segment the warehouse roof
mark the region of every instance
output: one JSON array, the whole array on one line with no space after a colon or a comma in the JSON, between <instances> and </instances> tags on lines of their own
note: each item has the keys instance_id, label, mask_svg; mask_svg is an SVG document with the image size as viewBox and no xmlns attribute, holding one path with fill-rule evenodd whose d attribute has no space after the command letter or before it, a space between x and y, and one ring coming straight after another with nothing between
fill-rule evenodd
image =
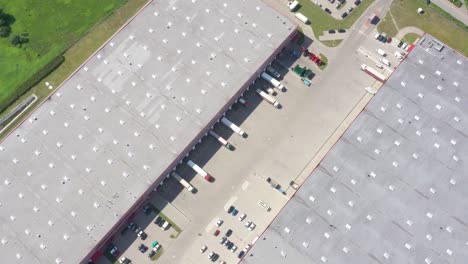
<instances>
[{"instance_id":1,"label":"warehouse roof","mask_svg":"<svg viewBox=\"0 0 468 264\"><path fill-rule=\"evenodd\" d=\"M293 32L296 26L259 0L239 1L192 0L188 1L163 1L151 2L133 20L114 36L61 86L58 91L0 144L0 252L3 263L78 263L132 206L135 202L160 176L165 174L177 158L183 156L187 147L204 133L204 129L245 86L247 82Z\"/></svg>"},{"instance_id":2,"label":"warehouse roof","mask_svg":"<svg viewBox=\"0 0 468 264\"><path fill-rule=\"evenodd\" d=\"M253 247L242 263L249 264L290 264L331 263L335 264L356 263L466 263L468 256L468 182L466 175L468 167L468 60L426 34L420 42L393 74L324 159Z\"/></svg>"}]
</instances>

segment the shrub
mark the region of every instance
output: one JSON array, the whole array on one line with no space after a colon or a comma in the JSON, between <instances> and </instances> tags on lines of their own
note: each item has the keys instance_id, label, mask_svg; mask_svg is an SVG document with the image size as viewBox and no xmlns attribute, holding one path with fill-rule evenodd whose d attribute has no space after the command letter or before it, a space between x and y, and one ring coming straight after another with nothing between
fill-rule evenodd
<instances>
[{"instance_id":1,"label":"shrub","mask_svg":"<svg viewBox=\"0 0 468 264\"><path fill-rule=\"evenodd\" d=\"M8 26L0 26L0 37L4 37L2 38L8 37L11 32L11 28Z\"/></svg>"},{"instance_id":2,"label":"shrub","mask_svg":"<svg viewBox=\"0 0 468 264\"><path fill-rule=\"evenodd\" d=\"M52 60L42 68L21 84L19 85L9 97L5 99L4 104L0 105L0 112L2 112L8 107L15 101L24 94L31 88L38 83L58 67L62 64L65 59L64 55L59 55Z\"/></svg>"}]
</instances>

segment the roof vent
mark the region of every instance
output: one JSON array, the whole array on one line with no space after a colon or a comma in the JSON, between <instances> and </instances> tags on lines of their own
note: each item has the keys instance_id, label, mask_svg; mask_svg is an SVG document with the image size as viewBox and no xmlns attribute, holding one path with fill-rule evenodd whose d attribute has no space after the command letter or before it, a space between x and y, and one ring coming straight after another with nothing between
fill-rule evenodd
<instances>
[{"instance_id":1,"label":"roof vent","mask_svg":"<svg viewBox=\"0 0 468 264\"><path fill-rule=\"evenodd\" d=\"M62 203L63 200L61 198L57 197L56 200L57 203Z\"/></svg>"},{"instance_id":2,"label":"roof vent","mask_svg":"<svg viewBox=\"0 0 468 264\"><path fill-rule=\"evenodd\" d=\"M412 246L411 244L407 243L406 242L405 247L406 249L411 250Z\"/></svg>"},{"instance_id":3,"label":"roof vent","mask_svg":"<svg viewBox=\"0 0 468 264\"><path fill-rule=\"evenodd\" d=\"M55 223L51 220L48 220L48 224L49 226L53 226L54 224Z\"/></svg>"},{"instance_id":4,"label":"roof vent","mask_svg":"<svg viewBox=\"0 0 468 264\"><path fill-rule=\"evenodd\" d=\"M134 153L130 152L128 152L128 156L131 157L135 156L134 155Z\"/></svg>"},{"instance_id":5,"label":"roof vent","mask_svg":"<svg viewBox=\"0 0 468 264\"><path fill-rule=\"evenodd\" d=\"M385 259L389 259L390 257L389 253L385 252L383 255Z\"/></svg>"},{"instance_id":6,"label":"roof vent","mask_svg":"<svg viewBox=\"0 0 468 264\"><path fill-rule=\"evenodd\" d=\"M81 140L85 137L81 134L78 134L78 138Z\"/></svg>"},{"instance_id":7,"label":"roof vent","mask_svg":"<svg viewBox=\"0 0 468 264\"><path fill-rule=\"evenodd\" d=\"M285 227L284 230L286 233L290 233L291 231L289 227Z\"/></svg>"},{"instance_id":8,"label":"roof vent","mask_svg":"<svg viewBox=\"0 0 468 264\"><path fill-rule=\"evenodd\" d=\"M36 206L34 206L33 209L34 213L35 211L36 213L40 211L40 209Z\"/></svg>"},{"instance_id":9,"label":"roof vent","mask_svg":"<svg viewBox=\"0 0 468 264\"><path fill-rule=\"evenodd\" d=\"M328 261L326 257L324 256L322 256L321 259L321 261L325 263L326 262Z\"/></svg>"},{"instance_id":10,"label":"roof vent","mask_svg":"<svg viewBox=\"0 0 468 264\"><path fill-rule=\"evenodd\" d=\"M329 209L328 211L327 209L327 214L331 216L335 214L334 213L333 211Z\"/></svg>"},{"instance_id":11,"label":"roof vent","mask_svg":"<svg viewBox=\"0 0 468 264\"><path fill-rule=\"evenodd\" d=\"M11 183L11 181L7 179L5 179L4 182L5 185L10 185Z\"/></svg>"},{"instance_id":12,"label":"roof vent","mask_svg":"<svg viewBox=\"0 0 468 264\"><path fill-rule=\"evenodd\" d=\"M84 194L84 191L81 189L79 189L78 192L81 196L82 195Z\"/></svg>"},{"instance_id":13,"label":"roof vent","mask_svg":"<svg viewBox=\"0 0 468 264\"><path fill-rule=\"evenodd\" d=\"M76 215L78 214L74 211L71 211L70 214L74 217L78 216Z\"/></svg>"},{"instance_id":14,"label":"roof vent","mask_svg":"<svg viewBox=\"0 0 468 264\"><path fill-rule=\"evenodd\" d=\"M23 193L19 193L18 196L20 199L24 198L24 194Z\"/></svg>"},{"instance_id":15,"label":"roof vent","mask_svg":"<svg viewBox=\"0 0 468 264\"><path fill-rule=\"evenodd\" d=\"M17 218L13 215L11 215L10 218L11 221L15 221L16 219Z\"/></svg>"},{"instance_id":16,"label":"roof vent","mask_svg":"<svg viewBox=\"0 0 468 264\"><path fill-rule=\"evenodd\" d=\"M93 227L89 225L87 225L86 228L89 232L93 230Z\"/></svg>"},{"instance_id":17,"label":"roof vent","mask_svg":"<svg viewBox=\"0 0 468 264\"><path fill-rule=\"evenodd\" d=\"M92 150L95 152L98 152L99 150L100 149L96 146L93 146Z\"/></svg>"},{"instance_id":18,"label":"roof vent","mask_svg":"<svg viewBox=\"0 0 468 264\"><path fill-rule=\"evenodd\" d=\"M49 168L54 168L55 167L54 163L49 163Z\"/></svg>"},{"instance_id":19,"label":"roof vent","mask_svg":"<svg viewBox=\"0 0 468 264\"><path fill-rule=\"evenodd\" d=\"M152 144L150 144L149 147L151 149L155 149L155 146Z\"/></svg>"},{"instance_id":20,"label":"roof vent","mask_svg":"<svg viewBox=\"0 0 468 264\"><path fill-rule=\"evenodd\" d=\"M71 155L71 159L74 160L78 159L77 158L77 156L75 155Z\"/></svg>"},{"instance_id":21,"label":"roof vent","mask_svg":"<svg viewBox=\"0 0 468 264\"><path fill-rule=\"evenodd\" d=\"M425 263L427 264L431 264L432 262L433 261L429 258L425 258Z\"/></svg>"},{"instance_id":22,"label":"roof vent","mask_svg":"<svg viewBox=\"0 0 468 264\"><path fill-rule=\"evenodd\" d=\"M17 253L16 256L17 259L22 259L22 255L19 253Z\"/></svg>"},{"instance_id":23,"label":"roof vent","mask_svg":"<svg viewBox=\"0 0 468 264\"><path fill-rule=\"evenodd\" d=\"M187 33L185 32L183 32L181 33L183 37L186 37L187 35Z\"/></svg>"},{"instance_id":24,"label":"roof vent","mask_svg":"<svg viewBox=\"0 0 468 264\"><path fill-rule=\"evenodd\" d=\"M99 183L103 186L106 186L106 181L103 180Z\"/></svg>"},{"instance_id":25,"label":"roof vent","mask_svg":"<svg viewBox=\"0 0 468 264\"><path fill-rule=\"evenodd\" d=\"M64 234L63 237L64 240L69 240L70 238L71 237L67 234Z\"/></svg>"},{"instance_id":26,"label":"roof vent","mask_svg":"<svg viewBox=\"0 0 468 264\"><path fill-rule=\"evenodd\" d=\"M62 259L60 258L56 258L55 261L56 264L62 264Z\"/></svg>"},{"instance_id":27,"label":"roof vent","mask_svg":"<svg viewBox=\"0 0 468 264\"><path fill-rule=\"evenodd\" d=\"M313 196L309 196L309 200L313 202L315 201L315 197Z\"/></svg>"},{"instance_id":28,"label":"roof vent","mask_svg":"<svg viewBox=\"0 0 468 264\"><path fill-rule=\"evenodd\" d=\"M25 229L25 231L24 231L26 235L30 235L31 234L31 230L29 229Z\"/></svg>"},{"instance_id":29,"label":"roof vent","mask_svg":"<svg viewBox=\"0 0 468 264\"><path fill-rule=\"evenodd\" d=\"M6 238L2 238L0 241L0 242L2 245L6 245L8 242Z\"/></svg>"},{"instance_id":30,"label":"roof vent","mask_svg":"<svg viewBox=\"0 0 468 264\"><path fill-rule=\"evenodd\" d=\"M2 146L0 146L0 151L4 152L3 151L6 149Z\"/></svg>"},{"instance_id":31,"label":"roof vent","mask_svg":"<svg viewBox=\"0 0 468 264\"><path fill-rule=\"evenodd\" d=\"M113 144L117 145L118 143L119 145L119 141L115 139L113 140Z\"/></svg>"},{"instance_id":32,"label":"roof vent","mask_svg":"<svg viewBox=\"0 0 468 264\"><path fill-rule=\"evenodd\" d=\"M144 170L148 170L151 168L147 165L143 165Z\"/></svg>"},{"instance_id":33,"label":"roof vent","mask_svg":"<svg viewBox=\"0 0 468 264\"><path fill-rule=\"evenodd\" d=\"M44 250L45 248L46 250L46 245L42 243L40 244L40 248Z\"/></svg>"},{"instance_id":34,"label":"roof vent","mask_svg":"<svg viewBox=\"0 0 468 264\"><path fill-rule=\"evenodd\" d=\"M107 162L109 165L113 164L113 160L112 159L108 159Z\"/></svg>"},{"instance_id":35,"label":"roof vent","mask_svg":"<svg viewBox=\"0 0 468 264\"><path fill-rule=\"evenodd\" d=\"M92 171L92 169L90 168L85 168L85 170L87 173L91 173Z\"/></svg>"},{"instance_id":36,"label":"roof vent","mask_svg":"<svg viewBox=\"0 0 468 264\"><path fill-rule=\"evenodd\" d=\"M122 174L123 177L127 178L129 175L128 173L124 171Z\"/></svg>"},{"instance_id":37,"label":"roof vent","mask_svg":"<svg viewBox=\"0 0 468 264\"><path fill-rule=\"evenodd\" d=\"M373 219L373 216L369 214L369 215L366 216L366 219L370 221L374 220Z\"/></svg>"},{"instance_id":38,"label":"roof vent","mask_svg":"<svg viewBox=\"0 0 468 264\"><path fill-rule=\"evenodd\" d=\"M99 208L100 207L99 203L95 202L94 201L93 205L95 208Z\"/></svg>"},{"instance_id":39,"label":"roof vent","mask_svg":"<svg viewBox=\"0 0 468 264\"><path fill-rule=\"evenodd\" d=\"M45 190L47 189L47 185L43 184L42 183L41 187L44 191Z\"/></svg>"}]
</instances>

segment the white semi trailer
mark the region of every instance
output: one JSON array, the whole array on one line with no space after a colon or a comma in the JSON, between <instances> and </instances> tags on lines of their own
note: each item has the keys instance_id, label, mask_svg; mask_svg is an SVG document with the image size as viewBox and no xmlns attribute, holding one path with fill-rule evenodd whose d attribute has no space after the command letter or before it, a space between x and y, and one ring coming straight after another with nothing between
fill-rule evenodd
<instances>
[{"instance_id":1,"label":"white semi trailer","mask_svg":"<svg viewBox=\"0 0 468 264\"><path fill-rule=\"evenodd\" d=\"M280 104L268 94L260 89L256 89L257 94L258 94L266 101L271 104L276 108L279 108L280 106Z\"/></svg>"},{"instance_id":2,"label":"white semi trailer","mask_svg":"<svg viewBox=\"0 0 468 264\"><path fill-rule=\"evenodd\" d=\"M272 77L268 74L265 72L264 71L261 75L262 79L266 80L268 82L273 85L273 86L281 91L284 91L284 87L279 81Z\"/></svg>"},{"instance_id":3,"label":"white semi trailer","mask_svg":"<svg viewBox=\"0 0 468 264\"><path fill-rule=\"evenodd\" d=\"M201 176L207 181L211 182L213 178L212 177L211 175L210 175L199 166L196 164L191 160L190 160L188 161L187 162L188 167L189 166L196 172Z\"/></svg>"},{"instance_id":4,"label":"white semi trailer","mask_svg":"<svg viewBox=\"0 0 468 264\"><path fill-rule=\"evenodd\" d=\"M193 193L195 189L193 186L184 179L177 173L174 170L172 173L171 171L171 176L175 178L178 181L188 190Z\"/></svg>"},{"instance_id":5,"label":"white semi trailer","mask_svg":"<svg viewBox=\"0 0 468 264\"><path fill-rule=\"evenodd\" d=\"M234 132L244 137L246 134L242 129L233 123L225 117L222 117L221 120L221 122L227 126Z\"/></svg>"}]
</instances>

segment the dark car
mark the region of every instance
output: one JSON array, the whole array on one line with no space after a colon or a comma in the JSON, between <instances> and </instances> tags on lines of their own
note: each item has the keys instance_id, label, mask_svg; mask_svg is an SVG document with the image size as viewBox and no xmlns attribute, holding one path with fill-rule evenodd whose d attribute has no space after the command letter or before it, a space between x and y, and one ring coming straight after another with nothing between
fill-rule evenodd
<instances>
[{"instance_id":1,"label":"dark car","mask_svg":"<svg viewBox=\"0 0 468 264\"><path fill-rule=\"evenodd\" d=\"M137 226L134 222L130 222L127 227L131 229L133 232L137 227Z\"/></svg>"},{"instance_id":2,"label":"dark car","mask_svg":"<svg viewBox=\"0 0 468 264\"><path fill-rule=\"evenodd\" d=\"M236 216L238 214L238 210L236 209L234 209L231 213L232 216Z\"/></svg>"},{"instance_id":3,"label":"dark car","mask_svg":"<svg viewBox=\"0 0 468 264\"><path fill-rule=\"evenodd\" d=\"M163 220L161 216L157 216L157 217L154 222L154 224L155 224L159 226L162 220Z\"/></svg>"},{"instance_id":4,"label":"dark car","mask_svg":"<svg viewBox=\"0 0 468 264\"><path fill-rule=\"evenodd\" d=\"M327 8L325 8L324 11L329 14L332 14L331 10Z\"/></svg>"},{"instance_id":5,"label":"dark car","mask_svg":"<svg viewBox=\"0 0 468 264\"><path fill-rule=\"evenodd\" d=\"M337 32L334 30L328 30L328 31L329 34L333 34Z\"/></svg>"},{"instance_id":6,"label":"dark car","mask_svg":"<svg viewBox=\"0 0 468 264\"><path fill-rule=\"evenodd\" d=\"M235 207L231 205L228 209L227 212L228 213L230 214L235 208Z\"/></svg>"},{"instance_id":7,"label":"dark car","mask_svg":"<svg viewBox=\"0 0 468 264\"><path fill-rule=\"evenodd\" d=\"M392 42L392 38L390 37L388 38L387 39L387 43L391 43Z\"/></svg>"},{"instance_id":8,"label":"dark car","mask_svg":"<svg viewBox=\"0 0 468 264\"><path fill-rule=\"evenodd\" d=\"M152 209L149 205L147 205L143 208L143 212L147 215L149 215L151 213Z\"/></svg>"},{"instance_id":9,"label":"dark car","mask_svg":"<svg viewBox=\"0 0 468 264\"><path fill-rule=\"evenodd\" d=\"M213 236L218 236L220 234L220 230L218 228L213 234L215 235Z\"/></svg>"},{"instance_id":10,"label":"dark car","mask_svg":"<svg viewBox=\"0 0 468 264\"><path fill-rule=\"evenodd\" d=\"M338 32L340 33L344 33L347 31L344 29L338 29Z\"/></svg>"},{"instance_id":11,"label":"dark car","mask_svg":"<svg viewBox=\"0 0 468 264\"><path fill-rule=\"evenodd\" d=\"M345 12L340 16L343 18L347 17L348 13L346 12Z\"/></svg>"},{"instance_id":12,"label":"dark car","mask_svg":"<svg viewBox=\"0 0 468 264\"><path fill-rule=\"evenodd\" d=\"M353 3L357 6L361 3L361 0L357 0Z\"/></svg>"},{"instance_id":13,"label":"dark car","mask_svg":"<svg viewBox=\"0 0 468 264\"><path fill-rule=\"evenodd\" d=\"M138 246L138 250L143 253L145 253L148 249L148 247L143 244L141 244Z\"/></svg>"},{"instance_id":14,"label":"dark car","mask_svg":"<svg viewBox=\"0 0 468 264\"><path fill-rule=\"evenodd\" d=\"M216 253L214 253L211 259L212 262L214 262L218 260L219 259L219 255Z\"/></svg>"},{"instance_id":15,"label":"dark car","mask_svg":"<svg viewBox=\"0 0 468 264\"><path fill-rule=\"evenodd\" d=\"M151 251L148 255L149 258L151 258L157 253L155 251Z\"/></svg>"},{"instance_id":16,"label":"dark car","mask_svg":"<svg viewBox=\"0 0 468 264\"><path fill-rule=\"evenodd\" d=\"M403 44L403 42L401 40L398 45L398 48L401 48Z\"/></svg>"},{"instance_id":17,"label":"dark car","mask_svg":"<svg viewBox=\"0 0 468 264\"><path fill-rule=\"evenodd\" d=\"M227 245L226 246L228 250L231 250L232 246L233 248L234 243L230 241L229 241Z\"/></svg>"},{"instance_id":18,"label":"dark car","mask_svg":"<svg viewBox=\"0 0 468 264\"><path fill-rule=\"evenodd\" d=\"M158 226L161 227L165 224L166 221L163 219L159 222Z\"/></svg>"},{"instance_id":19,"label":"dark car","mask_svg":"<svg viewBox=\"0 0 468 264\"><path fill-rule=\"evenodd\" d=\"M244 256L245 252L244 251L240 251L238 255L238 258L242 258Z\"/></svg>"},{"instance_id":20,"label":"dark car","mask_svg":"<svg viewBox=\"0 0 468 264\"><path fill-rule=\"evenodd\" d=\"M381 41L382 43L386 43L387 42L387 38L385 37L383 37Z\"/></svg>"},{"instance_id":21,"label":"dark car","mask_svg":"<svg viewBox=\"0 0 468 264\"><path fill-rule=\"evenodd\" d=\"M232 235L233 231L230 229L229 228L226 232L226 236L229 237Z\"/></svg>"}]
</instances>

